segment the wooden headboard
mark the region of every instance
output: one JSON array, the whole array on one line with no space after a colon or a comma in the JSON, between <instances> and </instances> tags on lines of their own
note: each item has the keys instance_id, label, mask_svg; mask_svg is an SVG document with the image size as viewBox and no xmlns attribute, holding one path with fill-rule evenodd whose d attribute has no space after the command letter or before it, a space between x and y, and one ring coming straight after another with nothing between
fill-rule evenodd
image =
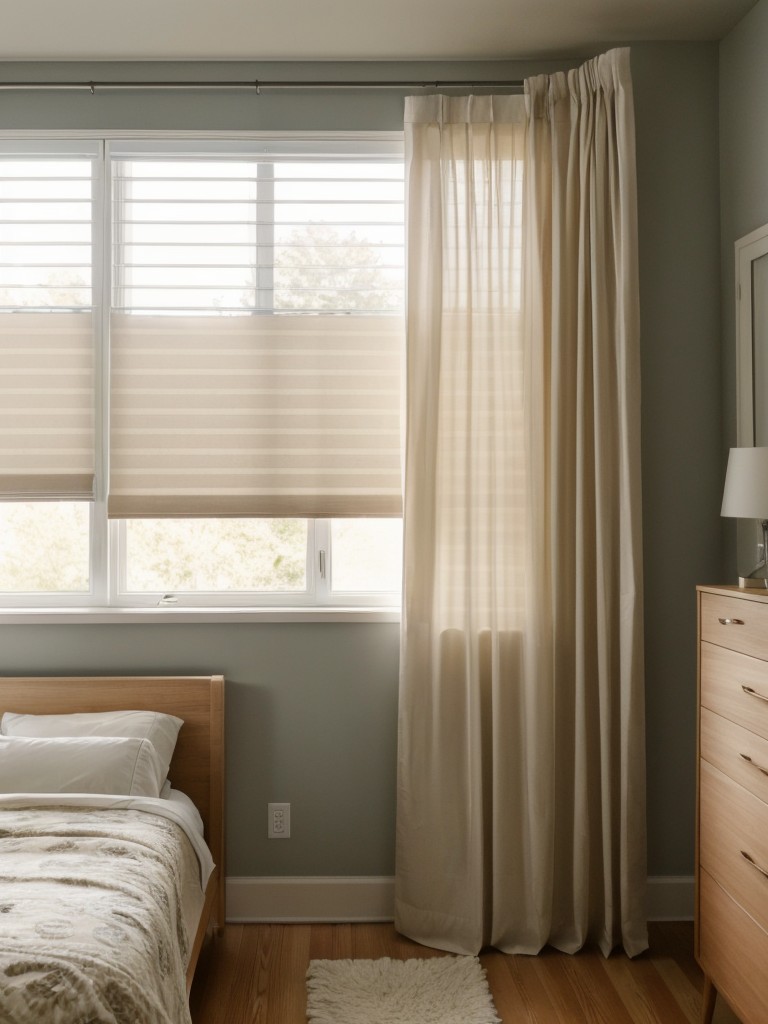
<instances>
[{"instance_id":1,"label":"wooden headboard","mask_svg":"<svg viewBox=\"0 0 768 1024\"><path fill-rule=\"evenodd\" d=\"M181 790L194 801L203 819L206 839L216 866L215 878L209 888L211 918L218 928L223 926L225 913L224 886L225 873L224 816L224 680L222 676L92 677L0 677L0 715L6 711L27 714L58 714L122 710L153 710L174 715L184 720L170 766L169 777L174 788Z\"/></svg>"}]
</instances>

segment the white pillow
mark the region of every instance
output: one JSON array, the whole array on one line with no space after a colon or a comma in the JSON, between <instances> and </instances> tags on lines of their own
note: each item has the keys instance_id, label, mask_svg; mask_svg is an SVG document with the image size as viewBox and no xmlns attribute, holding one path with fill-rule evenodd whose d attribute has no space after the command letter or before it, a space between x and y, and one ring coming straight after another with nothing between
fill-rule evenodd
<instances>
[{"instance_id":1,"label":"white pillow","mask_svg":"<svg viewBox=\"0 0 768 1024\"><path fill-rule=\"evenodd\" d=\"M64 737L44 738L0 736L0 793L104 793L116 795L158 797L165 777L153 745L148 739L97 737Z\"/></svg>"},{"instance_id":2,"label":"white pillow","mask_svg":"<svg viewBox=\"0 0 768 1024\"><path fill-rule=\"evenodd\" d=\"M37 715L4 713L0 725L0 734L10 736L43 737L91 736L114 737L129 737L149 740L154 747L163 770L163 777L168 775L169 766L183 720L173 716L152 711L127 711L80 713L57 715Z\"/></svg>"}]
</instances>

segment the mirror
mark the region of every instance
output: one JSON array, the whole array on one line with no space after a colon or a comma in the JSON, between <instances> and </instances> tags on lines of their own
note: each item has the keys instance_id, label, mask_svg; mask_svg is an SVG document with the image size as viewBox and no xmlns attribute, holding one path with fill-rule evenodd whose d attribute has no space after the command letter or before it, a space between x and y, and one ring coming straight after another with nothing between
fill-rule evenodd
<instances>
[{"instance_id":1,"label":"mirror","mask_svg":"<svg viewBox=\"0 0 768 1024\"><path fill-rule=\"evenodd\" d=\"M739 447L768 446L768 224L735 242L736 272L737 404L737 443ZM748 573L756 561L756 551L761 553L762 537L757 521L739 520L737 524L737 559L740 573Z\"/></svg>"}]
</instances>

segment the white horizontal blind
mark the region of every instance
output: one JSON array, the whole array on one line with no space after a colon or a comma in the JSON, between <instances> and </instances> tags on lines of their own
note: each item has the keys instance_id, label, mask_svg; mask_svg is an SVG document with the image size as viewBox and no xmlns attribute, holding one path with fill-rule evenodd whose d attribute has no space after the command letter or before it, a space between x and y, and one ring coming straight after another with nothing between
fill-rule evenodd
<instances>
[{"instance_id":1,"label":"white horizontal blind","mask_svg":"<svg viewBox=\"0 0 768 1024\"><path fill-rule=\"evenodd\" d=\"M400 514L400 365L403 336L403 161L338 155L325 159L317 155L247 159L142 159L117 161L114 178L114 309L112 319L110 516L355 516Z\"/></svg>"},{"instance_id":2,"label":"white horizontal blind","mask_svg":"<svg viewBox=\"0 0 768 1024\"><path fill-rule=\"evenodd\" d=\"M0 156L0 498L26 499L92 498L95 466L94 415L94 346L91 311L92 299L93 166L91 160L50 153L46 156Z\"/></svg>"},{"instance_id":3,"label":"white horizontal blind","mask_svg":"<svg viewBox=\"0 0 768 1024\"><path fill-rule=\"evenodd\" d=\"M327 159L293 156L283 159L143 159L115 161L113 177L114 270L114 307L118 310L150 314L155 312L228 313L258 312L349 313L402 313L404 288L402 160L342 157Z\"/></svg>"}]
</instances>

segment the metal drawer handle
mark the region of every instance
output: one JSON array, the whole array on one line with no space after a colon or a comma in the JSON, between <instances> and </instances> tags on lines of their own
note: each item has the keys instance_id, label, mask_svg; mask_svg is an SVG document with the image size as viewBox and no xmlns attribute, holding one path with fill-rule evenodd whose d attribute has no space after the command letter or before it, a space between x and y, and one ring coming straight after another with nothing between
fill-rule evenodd
<instances>
[{"instance_id":1,"label":"metal drawer handle","mask_svg":"<svg viewBox=\"0 0 768 1024\"><path fill-rule=\"evenodd\" d=\"M742 857L763 876L768 880L768 870L764 869L758 864L754 860L748 853L742 850L740 852Z\"/></svg>"},{"instance_id":2,"label":"metal drawer handle","mask_svg":"<svg viewBox=\"0 0 768 1024\"><path fill-rule=\"evenodd\" d=\"M763 774L768 776L768 769L765 768L756 763L751 757L743 753L738 754L743 760L747 762Z\"/></svg>"},{"instance_id":3,"label":"metal drawer handle","mask_svg":"<svg viewBox=\"0 0 768 1024\"><path fill-rule=\"evenodd\" d=\"M725 625L744 625L744 620L736 618L726 618L720 617L718 620L720 624Z\"/></svg>"},{"instance_id":4,"label":"metal drawer handle","mask_svg":"<svg viewBox=\"0 0 768 1024\"><path fill-rule=\"evenodd\" d=\"M768 697L761 694L745 684L742 684L742 689L746 694L762 701L768 703Z\"/></svg>"}]
</instances>

